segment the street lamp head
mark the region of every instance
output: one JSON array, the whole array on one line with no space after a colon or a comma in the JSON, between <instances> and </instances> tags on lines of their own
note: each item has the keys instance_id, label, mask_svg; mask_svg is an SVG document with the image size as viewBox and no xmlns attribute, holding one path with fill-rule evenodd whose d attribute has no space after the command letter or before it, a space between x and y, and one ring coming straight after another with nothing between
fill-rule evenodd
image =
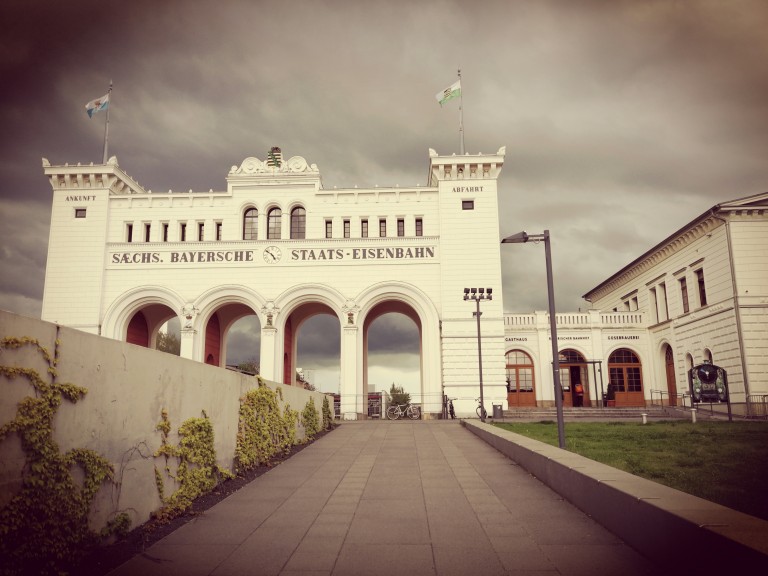
<instances>
[{"instance_id":1,"label":"street lamp head","mask_svg":"<svg viewBox=\"0 0 768 576\"><path fill-rule=\"evenodd\" d=\"M524 231L505 238L500 243L525 243L529 240L529 235Z\"/></svg>"},{"instance_id":2,"label":"street lamp head","mask_svg":"<svg viewBox=\"0 0 768 576\"><path fill-rule=\"evenodd\" d=\"M475 288L471 288L470 290L471 294L475 294L477 293L477 289Z\"/></svg>"}]
</instances>

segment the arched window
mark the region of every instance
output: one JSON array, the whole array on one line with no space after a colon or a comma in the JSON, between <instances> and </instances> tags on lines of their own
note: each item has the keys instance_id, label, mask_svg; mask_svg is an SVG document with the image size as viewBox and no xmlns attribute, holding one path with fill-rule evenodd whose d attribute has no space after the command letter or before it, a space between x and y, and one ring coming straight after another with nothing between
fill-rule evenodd
<instances>
[{"instance_id":1,"label":"arched window","mask_svg":"<svg viewBox=\"0 0 768 576\"><path fill-rule=\"evenodd\" d=\"M282 212L280 208L272 208L268 213L268 222L267 239L281 239L281 228Z\"/></svg>"},{"instance_id":2,"label":"arched window","mask_svg":"<svg viewBox=\"0 0 768 576\"><path fill-rule=\"evenodd\" d=\"M292 239L305 239L306 215L306 210L302 207L296 207L291 212L290 237Z\"/></svg>"},{"instance_id":3,"label":"arched window","mask_svg":"<svg viewBox=\"0 0 768 576\"><path fill-rule=\"evenodd\" d=\"M243 219L243 240L258 240L258 212L256 208L250 208L245 211Z\"/></svg>"},{"instance_id":4,"label":"arched window","mask_svg":"<svg viewBox=\"0 0 768 576\"><path fill-rule=\"evenodd\" d=\"M705 362L714 363L711 350L705 348L703 356L704 356L704 360Z\"/></svg>"},{"instance_id":5,"label":"arched window","mask_svg":"<svg viewBox=\"0 0 768 576\"><path fill-rule=\"evenodd\" d=\"M510 407L525 406L536 406L535 390L534 385L534 369L533 362L528 354L520 350L513 350L506 353L506 375L508 395L508 402Z\"/></svg>"},{"instance_id":6,"label":"arched window","mask_svg":"<svg viewBox=\"0 0 768 576\"><path fill-rule=\"evenodd\" d=\"M616 406L641 406L645 404L642 385L642 367L638 356L629 349L622 348L616 350L610 355L608 363L609 373L609 384L612 388L615 395Z\"/></svg>"},{"instance_id":7,"label":"arched window","mask_svg":"<svg viewBox=\"0 0 768 576\"><path fill-rule=\"evenodd\" d=\"M559 352L560 374L560 381L563 394L563 405L579 407L586 406L591 406L591 401L589 393L587 365L584 356L576 350L567 349Z\"/></svg>"}]
</instances>

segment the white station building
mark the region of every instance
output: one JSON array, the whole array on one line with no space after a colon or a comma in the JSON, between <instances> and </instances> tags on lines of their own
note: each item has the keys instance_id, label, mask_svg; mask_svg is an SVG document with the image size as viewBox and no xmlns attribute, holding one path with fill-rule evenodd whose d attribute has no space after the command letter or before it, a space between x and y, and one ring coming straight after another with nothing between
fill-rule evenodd
<instances>
[{"instance_id":1,"label":"white station building","mask_svg":"<svg viewBox=\"0 0 768 576\"><path fill-rule=\"evenodd\" d=\"M347 419L367 414L369 327L380 315L396 311L412 319L420 332L420 393L413 395L427 418L441 414L444 395L455 399L457 415L474 414L480 389L475 302L463 300L465 287L493 289L493 299L481 302L482 374L485 405L511 408L554 405L548 314L505 314L502 299L497 183L506 153L441 156L429 150L427 185L407 188L324 189L318 168L298 155L284 161L279 148L270 149L264 161L249 157L229 171L223 191L151 193L124 172L113 157L105 164L51 166L45 158L42 165L54 191L42 319L153 348L160 328L173 317L181 320L181 356L225 367L228 331L239 318L255 314L260 322L260 373L264 378L289 385L295 382L298 334L307 318L328 313L339 320L341 411ZM618 406L643 406L651 402L680 403L688 391L687 370L706 358L727 370L734 403L768 397L768 193L715 206L584 295L594 310L556 314L565 405L599 406L608 398ZM578 384L584 389L583 399L575 397Z\"/></svg>"}]
</instances>

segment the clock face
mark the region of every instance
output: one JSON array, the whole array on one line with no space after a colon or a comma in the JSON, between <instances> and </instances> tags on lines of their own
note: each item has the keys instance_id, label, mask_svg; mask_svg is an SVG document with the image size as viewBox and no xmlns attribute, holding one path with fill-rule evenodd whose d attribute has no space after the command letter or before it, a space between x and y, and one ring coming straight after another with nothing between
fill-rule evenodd
<instances>
[{"instance_id":1,"label":"clock face","mask_svg":"<svg viewBox=\"0 0 768 576\"><path fill-rule=\"evenodd\" d=\"M271 246L264 249L263 255L265 262L271 264L275 263L279 261L281 257L281 252L279 248L275 246Z\"/></svg>"}]
</instances>

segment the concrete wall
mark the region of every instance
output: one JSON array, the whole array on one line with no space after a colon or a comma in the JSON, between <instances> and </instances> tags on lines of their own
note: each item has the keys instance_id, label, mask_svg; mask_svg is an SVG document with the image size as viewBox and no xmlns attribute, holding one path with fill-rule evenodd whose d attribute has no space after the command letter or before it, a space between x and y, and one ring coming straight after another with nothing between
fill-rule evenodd
<instances>
[{"instance_id":1,"label":"concrete wall","mask_svg":"<svg viewBox=\"0 0 768 576\"><path fill-rule=\"evenodd\" d=\"M114 467L118 485L102 487L92 507L91 528L100 529L112 513L127 511L134 526L144 523L161 504L155 483L154 466L164 467L164 460L152 457L161 443L161 433L155 430L165 409L172 427L169 443L178 444L177 430L185 420L207 414L214 428L215 445L218 465L229 470L233 468L241 396L258 385L255 378L153 350L109 339L42 321L0 311L0 337L34 337L53 354L56 338L60 343L57 381L73 383L87 388L87 395L75 404L63 400L54 421L54 436L62 453L73 448L90 448L108 459ZM17 436L13 434L0 443L0 506L5 506L19 488L25 458ZM24 379L9 380L0 376L0 426L13 419L20 399L32 394L34 388ZM0 365L34 368L45 380L48 366L36 350L26 347L20 350L3 350L0 354ZM323 394L281 385L284 402L300 412L311 397L319 413L322 409ZM168 495L173 487L166 485Z\"/></svg>"},{"instance_id":2,"label":"concrete wall","mask_svg":"<svg viewBox=\"0 0 768 576\"><path fill-rule=\"evenodd\" d=\"M463 421L468 429L514 461L566 499L647 557L681 574L714 574L751 574L768 573L768 522L763 520L639 477L567 451L478 421Z\"/></svg>"}]
</instances>

